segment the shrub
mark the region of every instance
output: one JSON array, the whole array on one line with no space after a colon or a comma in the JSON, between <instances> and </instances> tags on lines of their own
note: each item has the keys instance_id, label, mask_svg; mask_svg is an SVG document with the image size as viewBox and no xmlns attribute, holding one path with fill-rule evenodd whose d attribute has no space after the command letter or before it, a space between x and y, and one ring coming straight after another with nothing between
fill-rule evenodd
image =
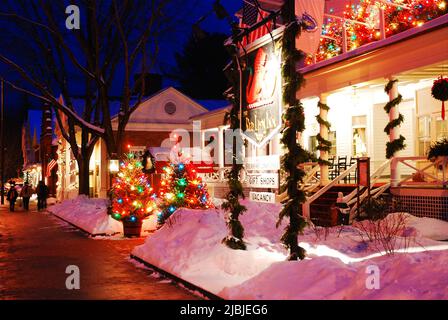
<instances>
[{"instance_id":1,"label":"shrub","mask_svg":"<svg viewBox=\"0 0 448 320\"><path fill-rule=\"evenodd\" d=\"M398 247L407 250L414 236L407 226L407 220L409 215L404 213L396 213L388 215L383 219L375 220L367 220L356 223L354 225L358 230L363 243L369 242L380 254L393 255Z\"/></svg>"},{"instance_id":2,"label":"shrub","mask_svg":"<svg viewBox=\"0 0 448 320\"><path fill-rule=\"evenodd\" d=\"M433 143L430 147L427 154L427 158L432 161L435 161L436 158L440 156L448 156L448 139L444 138L440 140Z\"/></svg>"},{"instance_id":3,"label":"shrub","mask_svg":"<svg viewBox=\"0 0 448 320\"><path fill-rule=\"evenodd\" d=\"M366 219L375 221L386 217L389 207L388 202L383 198L378 197L380 198L370 198L372 199L366 201L361 205L360 210L360 214L358 218L360 220L364 220Z\"/></svg>"}]
</instances>

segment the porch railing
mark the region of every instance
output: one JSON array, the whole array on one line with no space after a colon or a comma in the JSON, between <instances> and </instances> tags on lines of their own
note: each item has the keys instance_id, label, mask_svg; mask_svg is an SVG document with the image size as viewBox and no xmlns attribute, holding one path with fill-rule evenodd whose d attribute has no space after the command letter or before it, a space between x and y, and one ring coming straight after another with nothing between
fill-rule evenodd
<instances>
[{"instance_id":1,"label":"porch railing","mask_svg":"<svg viewBox=\"0 0 448 320\"><path fill-rule=\"evenodd\" d=\"M309 55L309 59L307 61L307 65L315 64L335 57L371 43L386 39L388 36L386 31L390 28L387 21L384 8L380 6L378 11L379 25L373 25L360 21L354 20L339 16L330 14L324 14L325 21L324 26L331 22L331 19L340 21L340 27L338 23L339 32L332 37L327 35L322 31L321 39L328 39L334 41L340 48L339 52L335 54L318 58L316 53ZM346 26L354 24L366 26L368 29L375 30L379 33L377 38L373 38L368 42L364 43L359 46L351 48L349 47L350 39ZM384 0L376 0L381 4L395 7L399 7L403 10L410 10L413 9L404 4L397 4ZM441 16L442 11L434 17L437 18ZM410 28L414 28L421 25L419 24ZM402 32L407 30L403 30Z\"/></svg>"},{"instance_id":2,"label":"porch railing","mask_svg":"<svg viewBox=\"0 0 448 320\"><path fill-rule=\"evenodd\" d=\"M301 168L306 172L306 176L305 176L301 185L302 189L306 192L311 192L318 188L321 184L319 175L320 171L320 167L318 163L316 162L308 162L300 165Z\"/></svg>"},{"instance_id":3,"label":"porch railing","mask_svg":"<svg viewBox=\"0 0 448 320\"><path fill-rule=\"evenodd\" d=\"M429 161L426 157L417 157L397 157L393 158L392 166L396 166L399 172L402 167L410 169L411 173L404 176L399 176L396 181L392 181L392 187L439 187L446 188L448 184L448 172L447 174L448 157L439 157L433 162Z\"/></svg>"},{"instance_id":4,"label":"porch railing","mask_svg":"<svg viewBox=\"0 0 448 320\"><path fill-rule=\"evenodd\" d=\"M306 200L302 207L303 215L310 220L310 207L312 202L313 202L343 180L354 171L357 170L357 163L355 163L328 184ZM387 160L372 173L370 177L370 193L371 197L375 198L379 196L383 193L390 187L390 182L383 185L377 185L377 183L385 171L389 169L390 164L390 160ZM357 202L358 189L355 189L349 194L343 197L342 201L348 204L350 208L350 215L351 219L356 214L358 201ZM367 187L360 187L359 192L360 204L365 200L369 193Z\"/></svg>"},{"instance_id":5,"label":"porch railing","mask_svg":"<svg viewBox=\"0 0 448 320\"><path fill-rule=\"evenodd\" d=\"M310 207L311 203L318 199L321 196L326 192L328 191L342 180L348 176L349 174L357 169L357 163L355 163L338 176L327 185L325 186L315 193L304 202L302 206L302 209L304 217L310 219Z\"/></svg>"},{"instance_id":6,"label":"porch railing","mask_svg":"<svg viewBox=\"0 0 448 320\"><path fill-rule=\"evenodd\" d=\"M382 185L377 185L383 174L386 171L390 168L391 160L387 160L373 172L370 177L370 194L371 198L377 198L382 194L390 187L391 183L389 182ZM347 203L350 208L350 220L354 218L357 213L358 209L358 190L356 189L350 193L350 194L343 198L343 201ZM365 187L360 187L359 192L359 204L362 204L369 194L369 190Z\"/></svg>"}]
</instances>

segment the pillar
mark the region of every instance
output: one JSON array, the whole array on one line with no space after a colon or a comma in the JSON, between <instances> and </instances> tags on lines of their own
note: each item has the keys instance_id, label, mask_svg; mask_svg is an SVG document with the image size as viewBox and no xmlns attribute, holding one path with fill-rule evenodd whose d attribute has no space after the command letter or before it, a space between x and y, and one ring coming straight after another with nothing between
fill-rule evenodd
<instances>
[{"instance_id":1,"label":"pillar","mask_svg":"<svg viewBox=\"0 0 448 320\"><path fill-rule=\"evenodd\" d=\"M271 155L280 155L281 151L280 140L280 134L275 134L272 140L272 146Z\"/></svg>"},{"instance_id":2,"label":"pillar","mask_svg":"<svg viewBox=\"0 0 448 320\"><path fill-rule=\"evenodd\" d=\"M224 180L225 176L224 169L225 165L224 152L224 134L225 126L219 126L218 129L218 156L219 174L220 180Z\"/></svg>"},{"instance_id":3,"label":"pillar","mask_svg":"<svg viewBox=\"0 0 448 320\"><path fill-rule=\"evenodd\" d=\"M329 169L328 165L324 164L320 164L320 182L323 187L329 183ZM329 128L328 128L324 125L320 124L320 134L323 139L328 140L328 134ZM319 114L322 119L326 121L328 121L328 111L322 108L318 108L320 109L320 113ZM320 155L320 158L325 161L328 161L329 156L328 158L329 153L326 151L321 150L319 151ZM320 102L324 104L327 104L327 95L325 94L321 94L319 98L320 98Z\"/></svg>"},{"instance_id":4,"label":"pillar","mask_svg":"<svg viewBox=\"0 0 448 320\"><path fill-rule=\"evenodd\" d=\"M391 161L391 186L396 187L400 179L400 175L398 169L396 161ZM396 126L390 130L389 135L389 141L391 142L400 137L400 132L399 130L400 126ZM389 93L389 102L398 97L398 83L394 81L392 88ZM398 105L393 107L392 107L389 113L389 120L391 121L399 117L399 109ZM389 80L394 80L394 77L390 77Z\"/></svg>"}]
</instances>

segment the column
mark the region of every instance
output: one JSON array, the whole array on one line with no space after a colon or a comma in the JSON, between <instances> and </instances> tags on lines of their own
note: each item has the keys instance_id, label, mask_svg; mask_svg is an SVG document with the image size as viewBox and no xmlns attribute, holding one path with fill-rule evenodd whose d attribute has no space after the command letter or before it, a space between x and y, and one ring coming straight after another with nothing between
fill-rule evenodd
<instances>
[{"instance_id":1,"label":"column","mask_svg":"<svg viewBox=\"0 0 448 320\"><path fill-rule=\"evenodd\" d=\"M400 179L400 175L398 169L396 161L391 161L391 186L396 187ZM389 131L389 141L391 142L400 137L400 132L399 130L400 126L396 126ZM398 83L395 81L389 93L389 101L391 101L397 97L398 97ZM389 113L389 120L391 121L399 117L399 110L398 105L393 107L392 107ZM394 77L390 77L389 80L394 80Z\"/></svg>"},{"instance_id":2,"label":"column","mask_svg":"<svg viewBox=\"0 0 448 320\"><path fill-rule=\"evenodd\" d=\"M320 182L323 187L329 183L329 170L328 165L324 164L320 164ZM320 134L323 139L328 140L328 134L329 128L328 128L324 125L320 124ZM322 119L326 121L328 121L328 111L323 109L324 108L318 108L320 109L320 113L319 114ZM328 152L326 151L321 150L319 151L320 155L320 158L325 161L328 161ZM320 98L320 102L324 104L327 104L327 95L325 94L321 94L319 98Z\"/></svg>"},{"instance_id":3,"label":"column","mask_svg":"<svg viewBox=\"0 0 448 320\"><path fill-rule=\"evenodd\" d=\"M64 139L65 151L65 157L66 155L65 162L65 184L63 190L64 195L64 199L70 198L69 197L69 188L71 180L71 172L70 168L71 168L70 164L71 158L71 152L72 154L71 148L69 142Z\"/></svg>"},{"instance_id":4,"label":"column","mask_svg":"<svg viewBox=\"0 0 448 320\"><path fill-rule=\"evenodd\" d=\"M273 138L271 144L272 142L272 146L271 155L280 155L281 151L280 142L280 134L276 134Z\"/></svg>"},{"instance_id":5,"label":"column","mask_svg":"<svg viewBox=\"0 0 448 320\"><path fill-rule=\"evenodd\" d=\"M109 158L107 152L107 148L105 143L103 139L100 139L100 172L100 189L99 196L102 198L107 198L107 192L108 194L109 185L112 183L108 180L110 179L109 174Z\"/></svg>"},{"instance_id":6,"label":"column","mask_svg":"<svg viewBox=\"0 0 448 320\"><path fill-rule=\"evenodd\" d=\"M223 181L225 177L224 169L225 165L224 152L224 134L225 126L219 126L218 129L218 156L219 174L220 180Z\"/></svg>"},{"instance_id":7,"label":"column","mask_svg":"<svg viewBox=\"0 0 448 320\"><path fill-rule=\"evenodd\" d=\"M201 153L205 147L205 130L202 130L201 132L200 143Z\"/></svg>"}]
</instances>

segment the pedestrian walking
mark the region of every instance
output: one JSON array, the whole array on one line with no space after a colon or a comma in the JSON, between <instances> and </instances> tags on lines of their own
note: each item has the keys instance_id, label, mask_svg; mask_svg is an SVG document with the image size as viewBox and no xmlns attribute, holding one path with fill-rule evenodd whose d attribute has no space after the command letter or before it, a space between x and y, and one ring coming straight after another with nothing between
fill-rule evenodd
<instances>
[{"instance_id":1,"label":"pedestrian walking","mask_svg":"<svg viewBox=\"0 0 448 320\"><path fill-rule=\"evenodd\" d=\"M38 202L38 209L39 211L47 207L47 198L49 194L49 188L45 184L43 180L39 181L36 191Z\"/></svg>"},{"instance_id":2,"label":"pedestrian walking","mask_svg":"<svg viewBox=\"0 0 448 320\"><path fill-rule=\"evenodd\" d=\"M10 183L10 188L7 194L7 198L10 204L10 212L14 212L14 208L18 195L18 193L15 187L15 183L13 182Z\"/></svg>"},{"instance_id":3,"label":"pedestrian walking","mask_svg":"<svg viewBox=\"0 0 448 320\"><path fill-rule=\"evenodd\" d=\"M32 195L34 193L32 188L33 187L29 186L28 182L25 182L23 187L20 193L21 198L22 196L23 206L24 210L28 211L29 209L29 202Z\"/></svg>"}]
</instances>

